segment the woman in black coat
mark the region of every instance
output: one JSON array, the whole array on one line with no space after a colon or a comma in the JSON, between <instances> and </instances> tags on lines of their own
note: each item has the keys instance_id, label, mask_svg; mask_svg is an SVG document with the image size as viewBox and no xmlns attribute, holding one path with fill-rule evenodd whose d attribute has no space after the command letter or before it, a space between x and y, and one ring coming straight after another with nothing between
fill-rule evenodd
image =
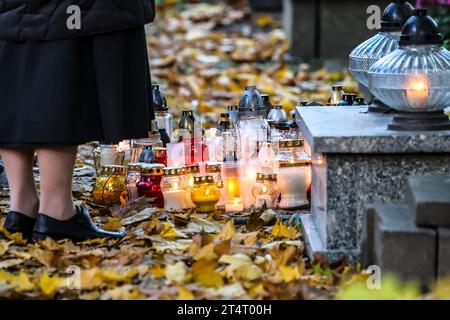
<instances>
[{"instance_id":1,"label":"woman in black coat","mask_svg":"<svg viewBox=\"0 0 450 320\"><path fill-rule=\"evenodd\" d=\"M154 116L151 95L151 85L144 26L155 18L155 0L0 0L0 148L10 186L11 206L3 227L10 232L21 232L24 236L39 239L49 236L57 239L68 238L79 241L102 237L122 237L123 233L107 232L96 227L85 210L74 206L72 196L72 177L78 145L91 141L103 141L115 143L121 140L145 137L148 133L150 121ZM37 151L41 176L39 197L35 185L32 169L33 157Z\"/></svg>"}]
</instances>

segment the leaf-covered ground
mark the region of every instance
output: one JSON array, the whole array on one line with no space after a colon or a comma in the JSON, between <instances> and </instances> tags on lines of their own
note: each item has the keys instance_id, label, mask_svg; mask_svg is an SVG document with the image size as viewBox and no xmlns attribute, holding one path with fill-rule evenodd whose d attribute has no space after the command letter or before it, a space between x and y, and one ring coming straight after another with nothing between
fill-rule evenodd
<instances>
[{"instance_id":1,"label":"leaf-covered ground","mask_svg":"<svg viewBox=\"0 0 450 320\"><path fill-rule=\"evenodd\" d=\"M19 234L9 235L9 240L0 240L0 298L12 299L294 299L367 298L416 298L421 296L416 286L404 286L396 280L388 278L383 284L385 291L368 292L365 283L367 275L343 263L330 266L319 258L313 261L306 258L297 216L270 211L252 211L238 217L230 217L219 212L210 216L187 212L172 214L153 208L148 200L142 199L134 203L112 208L97 207L91 200L92 185L95 178L92 155L94 145L80 146L74 178L74 196L77 202L87 207L98 224L109 230L126 229L127 235L123 240L102 241L98 240L77 244L68 241L56 242L49 239L35 243L26 243ZM292 64L283 59L288 46L275 15L254 15L244 8L234 8L224 5L205 5L185 6L179 1L161 1L158 18L148 37L153 77L165 85L171 111L177 115L182 109L193 108L203 117L207 125L215 122L219 113L228 104L235 104L245 84L256 84L260 90L271 94L275 103L281 103L291 110L300 99L325 101L328 97L330 84L343 80L348 91L354 89L354 83L346 72L329 73L323 70L314 71L306 64ZM8 207L8 191L4 190L0 199L0 210L6 214ZM443 284L432 297L444 297L450 286ZM39 186L39 176L36 169L36 181ZM4 216L0 216L0 226L3 222ZM342 290L338 284L346 283Z\"/></svg>"}]
</instances>

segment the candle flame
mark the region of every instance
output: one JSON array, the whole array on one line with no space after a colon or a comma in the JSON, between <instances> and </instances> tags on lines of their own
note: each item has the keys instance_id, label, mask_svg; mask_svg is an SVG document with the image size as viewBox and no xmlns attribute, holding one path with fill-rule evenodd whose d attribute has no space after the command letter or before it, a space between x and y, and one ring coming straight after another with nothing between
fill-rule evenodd
<instances>
[{"instance_id":1,"label":"candle flame","mask_svg":"<svg viewBox=\"0 0 450 320\"><path fill-rule=\"evenodd\" d=\"M407 88L406 93L407 99L411 107L417 109L423 109L427 107L429 94L429 81L428 77L424 74L415 74L408 77Z\"/></svg>"}]
</instances>

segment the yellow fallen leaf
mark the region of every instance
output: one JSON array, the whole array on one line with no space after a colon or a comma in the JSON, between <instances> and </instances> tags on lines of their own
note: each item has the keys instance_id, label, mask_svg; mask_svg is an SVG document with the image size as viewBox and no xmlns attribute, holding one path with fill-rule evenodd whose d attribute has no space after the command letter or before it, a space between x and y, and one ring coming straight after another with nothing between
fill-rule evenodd
<instances>
[{"instance_id":1,"label":"yellow fallen leaf","mask_svg":"<svg viewBox=\"0 0 450 320\"><path fill-rule=\"evenodd\" d=\"M119 230L122 226L122 222L121 219L117 218L110 218L108 222L102 226L102 228L108 231L115 231Z\"/></svg>"},{"instance_id":2,"label":"yellow fallen leaf","mask_svg":"<svg viewBox=\"0 0 450 320\"><path fill-rule=\"evenodd\" d=\"M10 242L2 241L0 239L0 257L8 251L10 244Z\"/></svg>"},{"instance_id":3,"label":"yellow fallen leaf","mask_svg":"<svg viewBox=\"0 0 450 320\"><path fill-rule=\"evenodd\" d=\"M271 16L263 15L264 16L260 16L256 21L256 25L263 28L266 27L271 26L274 22L273 18Z\"/></svg>"},{"instance_id":4,"label":"yellow fallen leaf","mask_svg":"<svg viewBox=\"0 0 450 320\"><path fill-rule=\"evenodd\" d=\"M200 250L194 257L194 260L198 260L196 261L203 259L208 260L208 261L217 259L217 256L215 252L215 245L214 243L210 243L202 248Z\"/></svg>"},{"instance_id":5,"label":"yellow fallen leaf","mask_svg":"<svg viewBox=\"0 0 450 320\"><path fill-rule=\"evenodd\" d=\"M6 271L0 269L0 282L7 281L5 282L12 283L10 282L14 281L15 277L14 275Z\"/></svg>"},{"instance_id":6,"label":"yellow fallen leaf","mask_svg":"<svg viewBox=\"0 0 450 320\"><path fill-rule=\"evenodd\" d=\"M161 278L165 276L166 272L164 268L158 265L156 265L149 268L149 271L152 276L152 278L156 279Z\"/></svg>"},{"instance_id":7,"label":"yellow fallen leaf","mask_svg":"<svg viewBox=\"0 0 450 320\"><path fill-rule=\"evenodd\" d=\"M222 240L231 240L236 234L236 232L233 220L229 220L225 225L220 232L217 237L217 239Z\"/></svg>"},{"instance_id":8,"label":"yellow fallen leaf","mask_svg":"<svg viewBox=\"0 0 450 320\"><path fill-rule=\"evenodd\" d=\"M250 247L254 245L255 244L257 240L257 236L255 235L248 237L244 240L244 243L246 247Z\"/></svg>"},{"instance_id":9,"label":"yellow fallen leaf","mask_svg":"<svg viewBox=\"0 0 450 320\"><path fill-rule=\"evenodd\" d=\"M284 225L282 221L278 220L272 229L271 235L276 238L283 238L294 239L298 237L298 232L296 228L292 226L288 226Z\"/></svg>"},{"instance_id":10,"label":"yellow fallen leaf","mask_svg":"<svg viewBox=\"0 0 450 320\"><path fill-rule=\"evenodd\" d=\"M187 273L187 268L184 262L180 261L175 264L167 266L165 272L166 277L168 282L171 283L179 283L183 282L186 277Z\"/></svg>"},{"instance_id":11,"label":"yellow fallen leaf","mask_svg":"<svg viewBox=\"0 0 450 320\"><path fill-rule=\"evenodd\" d=\"M159 235L167 239L173 239L182 238L186 238L187 236L174 228L171 224L167 223L163 223L162 225L163 227Z\"/></svg>"},{"instance_id":12,"label":"yellow fallen leaf","mask_svg":"<svg viewBox=\"0 0 450 320\"><path fill-rule=\"evenodd\" d=\"M53 259L54 259L54 255L52 251L40 249L35 246L31 246L28 252L34 259L35 259L42 264L48 268L52 267Z\"/></svg>"},{"instance_id":13,"label":"yellow fallen leaf","mask_svg":"<svg viewBox=\"0 0 450 320\"><path fill-rule=\"evenodd\" d=\"M24 292L31 291L34 289L34 285L30 280L28 276L25 271L21 270L21 271L17 277L17 278L14 279L11 284L15 286L17 292Z\"/></svg>"},{"instance_id":14,"label":"yellow fallen leaf","mask_svg":"<svg viewBox=\"0 0 450 320\"><path fill-rule=\"evenodd\" d=\"M177 300L193 300L195 298L192 292L184 287L180 285Z\"/></svg>"},{"instance_id":15,"label":"yellow fallen leaf","mask_svg":"<svg viewBox=\"0 0 450 320\"><path fill-rule=\"evenodd\" d=\"M228 277L236 276L239 279L252 281L260 278L263 274L262 270L258 266L254 264L250 257L244 254L239 253L234 255L226 255L222 256L219 260L220 263L224 263L229 265L224 269Z\"/></svg>"},{"instance_id":16,"label":"yellow fallen leaf","mask_svg":"<svg viewBox=\"0 0 450 320\"><path fill-rule=\"evenodd\" d=\"M199 283L208 288L212 287L213 288L218 288L224 285L223 280L221 275L216 271L215 272L216 262L214 261L208 261L204 259L195 262L192 266L192 272L193 280Z\"/></svg>"},{"instance_id":17,"label":"yellow fallen leaf","mask_svg":"<svg viewBox=\"0 0 450 320\"><path fill-rule=\"evenodd\" d=\"M41 276L40 280L39 285L41 289L44 294L50 297L54 296L54 295L58 289L64 287L67 283L67 279L65 279L57 277L51 277L46 273L45 273Z\"/></svg>"},{"instance_id":18,"label":"yellow fallen leaf","mask_svg":"<svg viewBox=\"0 0 450 320\"><path fill-rule=\"evenodd\" d=\"M116 270L110 269L98 269L96 275L100 278L105 281L114 282L127 282L129 281L136 276L137 276L137 271L133 269L128 269L125 273L119 274Z\"/></svg>"},{"instance_id":19,"label":"yellow fallen leaf","mask_svg":"<svg viewBox=\"0 0 450 320\"><path fill-rule=\"evenodd\" d=\"M292 267L286 266L281 265L283 266L279 266L281 277L282 278L284 282L290 282L294 280L299 280L301 276L299 268L296 266Z\"/></svg>"},{"instance_id":20,"label":"yellow fallen leaf","mask_svg":"<svg viewBox=\"0 0 450 320\"><path fill-rule=\"evenodd\" d=\"M12 240L17 244L21 245L25 245L27 242L27 240L23 239L23 237L21 233L16 233L12 234L6 230L3 226L0 226L0 232L4 234L4 236L11 240Z\"/></svg>"}]
</instances>

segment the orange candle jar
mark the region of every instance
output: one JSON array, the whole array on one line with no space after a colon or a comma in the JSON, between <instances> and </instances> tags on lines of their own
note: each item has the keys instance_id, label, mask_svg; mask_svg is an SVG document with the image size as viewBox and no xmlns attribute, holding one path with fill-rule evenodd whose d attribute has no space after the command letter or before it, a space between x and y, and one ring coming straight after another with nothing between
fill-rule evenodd
<instances>
[{"instance_id":1,"label":"orange candle jar","mask_svg":"<svg viewBox=\"0 0 450 320\"><path fill-rule=\"evenodd\" d=\"M93 190L93 198L94 202L101 205L108 206L119 205L123 203L127 197L127 188L125 178L125 170L123 166L110 165L112 166L104 166L102 169L101 174L96 180Z\"/></svg>"}]
</instances>

